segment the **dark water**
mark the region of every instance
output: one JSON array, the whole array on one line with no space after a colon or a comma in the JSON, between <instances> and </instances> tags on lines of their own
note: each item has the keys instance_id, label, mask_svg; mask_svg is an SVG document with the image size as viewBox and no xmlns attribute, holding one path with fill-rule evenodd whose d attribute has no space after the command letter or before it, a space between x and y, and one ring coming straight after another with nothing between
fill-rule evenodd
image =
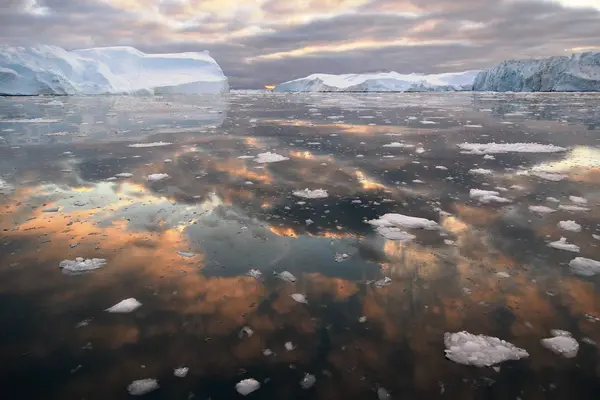
<instances>
[{"instance_id":1,"label":"dark water","mask_svg":"<svg viewBox=\"0 0 600 400\"><path fill-rule=\"evenodd\" d=\"M240 379L253 378L262 383L251 399L377 399L377 388L384 387L396 399L596 399L600 390L600 357L594 341L600 343L600 278L576 276L567 265L576 256L600 260L600 199L600 95L493 95L489 94L321 95L230 94L226 97L137 98L133 97L68 97L53 105L50 98L0 98L0 399L126 399L128 384L137 379L156 378L161 388L143 397L151 399L241 399L234 386ZM456 364L444 357L444 333L462 331L499 337L529 351L529 358L500 364L498 370ZM417 237L409 242L387 240L366 222L389 212L435 220L442 228L434 231L408 230ZM459 143L532 142L565 147L566 151L547 153L462 154ZM581 347L572 360L553 353L539 344L554 328L570 331ZM80 275L63 274L58 263L78 257L107 259L106 267ZM468 195L471 188L497 191L512 202L483 204ZM131 296L143 304L133 313L113 314L103 310ZM301 199L292 193L303 188L328 190L327 199ZM290 159L263 165L248 157L269 151ZM579 254L546 246L562 237L581 247ZM585 197L587 211L568 211L557 207L576 204L568 196ZM272 273L288 270L298 278L294 285L275 278ZM306 391L298 384L306 372L316 376L316 384ZM560 229L557 224L570 219L581 225L580 233ZM527 208L539 204L558 211L542 215ZM367 282L388 276L392 284L379 288ZM186 378L173 377L173 368L189 366ZM167 179L149 183L148 174L167 173ZM309 304L296 303L290 294L305 294ZM262 279L245 276L249 269L260 269ZM255 332L251 337L238 337L245 325ZM171 143L153 147L129 147L152 142ZM414 147L383 147L393 141ZM472 174L475 168L490 170L487 174ZM132 173L131 177L112 178L119 173ZM284 343L292 342L296 349L285 350ZM553 173L551 181L538 172Z\"/></svg>"}]
</instances>

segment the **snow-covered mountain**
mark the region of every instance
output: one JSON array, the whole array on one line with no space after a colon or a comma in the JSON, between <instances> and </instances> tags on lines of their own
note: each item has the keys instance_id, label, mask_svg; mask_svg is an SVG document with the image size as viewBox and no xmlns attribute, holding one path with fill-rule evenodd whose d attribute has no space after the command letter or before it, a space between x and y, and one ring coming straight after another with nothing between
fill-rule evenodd
<instances>
[{"instance_id":1,"label":"snow-covered mountain","mask_svg":"<svg viewBox=\"0 0 600 400\"><path fill-rule=\"evenodd\" d=\"M473 82L479 71L466 71L457 73L447 73L431 75L415 74L401 74L394 72L367 74L347 74L343 75L313 74L306 77L282 83L276 86L274 91L281 92L398 92L454 91L472 90Z\"/></svg>"},{"instance_id":2,"label":"snow-covered mountain","mask_svg":"<svg viewBox=\"0 0 600 400\"><path fill-rule=\"evenodd\" d=\"M512 91L516 92L557 91L567 92L574 91L600 91L600 52L587 52L566 56L559 56L534 60L514 60L504 61L494 67L482 72L476 77L473 89L477 91Z\"/></svg>"},{"instance_id":3,"label":"snow-covered mountain","mask_svg":"<svg viewBox=\"0 0 600 400\"><path fill-rule=\"evenodd\" d=\"M228 82L219 65L207 52L201 52L170 54L146 54L132 47L110 47L68 51L56 46L39 45L31 47L22 47L0 46L0 94L9 95L133 93L141 92L161 94L172 93L216 93L228 91Z\"/></svg>"}]
</instances>

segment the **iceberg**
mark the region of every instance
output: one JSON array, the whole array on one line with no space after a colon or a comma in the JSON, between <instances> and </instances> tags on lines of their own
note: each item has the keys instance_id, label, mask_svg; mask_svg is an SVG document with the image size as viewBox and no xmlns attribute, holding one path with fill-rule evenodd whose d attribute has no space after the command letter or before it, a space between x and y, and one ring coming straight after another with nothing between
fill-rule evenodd
<instances>
[{"instance_id":1,"label":"iceberg","mask_svg":"<svg viewBox=\"0 0 600 400\"><path fill-rule=\"evenodd\" d=\"M558 56L542 59L520 60L512 60L504 61L497 65L478 74L475 79L473 87L474 91L523 92L575 92L600 91L600 52L587 52L574 54L570 56Z\"/></svg>"},{"instance_id":2,"label":"iceberg","mask_svg":"<svg viewBox=\"0 0 600 400\"><path fill-rule=\"evenodd\" d=\"M82 95L146 93L162 95L162 94L219 93L228 91L228 81L217 62L206 52L195 52L168 54L146 54L132 47L125 46L96 48L68 51L56 46L40 45L29 47L0 46L0 95Z\"/></svg>"},{"instance_id":3,"label":"iceberg","mask_svg":"<svg viewBox=\"0 0 600 400\"><path fill-rule=\"evenodd\" d=\"M479 71L467 71L455 73L446 73L430 75L418 74L402 74L395 72L388 72L368 74L345 74L341 75L321 74L313 74L306 77L282 83L273 88L275 92L425 92L434 91L438 92L457 91L471 91Z\"/></svg>"}]
</instances>

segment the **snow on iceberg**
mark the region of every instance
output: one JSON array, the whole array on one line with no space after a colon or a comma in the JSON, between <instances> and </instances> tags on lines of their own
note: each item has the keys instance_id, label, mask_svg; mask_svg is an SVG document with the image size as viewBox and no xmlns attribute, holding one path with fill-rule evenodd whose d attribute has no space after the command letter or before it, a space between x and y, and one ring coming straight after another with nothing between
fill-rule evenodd
<instances>
[{"instance_id":1,"label":"snow on iceberg","mask_svg":"<svg viewBox=\"0 0 600 400\"><path fill-rule=\"evenodd\" d=\"M466 71L464 72L436 74L432 75L416 74L402 74L395 72L387 72L367 74L345 74L341 75L321 74L313 74L306 77L282 83L275 87L274 92L409 92L448 91L472 91L473 83L479 71Z\"/></svg>"},{"instance_id":2,"label":"snow on iceberg","mask_svg":"<svg viewBox=\"0 0 600 400\"><path fill-rule=\"evenodd\" d=\"M219 93L228 91L228 82L219 65L207 52L195 52L171 54L147 54L128 46L96 48L68 51L56 46L39 45L30 47L0 46L0 95L31 95L50 94L54 95L148 93L162 94L175 93Z\"/></svg>"},{"instance_id":3,"label":"snow on iceberg","mask_svg":"<svg viewBox=\"0 0 600 400\"><path fill-rule=\"evenodd\" d=\"M543 59L517 60L504 61L488 70L480 72L474 81L473 90L480 91L496 91L503 92L507 91L518 92L565 92L600 91L600 52L587 52L565 56L560 56Z\"/></svg>"},{"instance_id":4,"label":"snow on iceberg","mask_svg":"<svg viewBox=\"0 0 600 400\"><path fill-rule=\"evenodd\" d=\"M495 337L480 335L476 335L463 331L456 333L445 333L444 338L446 357L452 361L461 364L478 366L476 367L492 366L499 363L510 360L518 360L529 356L527 351L517 347L510 343Z\"/></svg>"}]
</instances>

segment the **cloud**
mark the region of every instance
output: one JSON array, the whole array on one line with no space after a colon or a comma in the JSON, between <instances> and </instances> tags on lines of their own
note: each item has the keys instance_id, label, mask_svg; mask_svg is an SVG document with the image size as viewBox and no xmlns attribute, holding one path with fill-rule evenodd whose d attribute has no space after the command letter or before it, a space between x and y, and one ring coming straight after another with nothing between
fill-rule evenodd
<instances>
[{"instance_id":1,"label":"cloud","mask_svg":"<svg viewBox=\"0 0 600 400\"><path fill-rule=\"evenodd\" d=\"M26 45L38 43L55 44L69 49L105 45L131 45L148 52L209 50L223 68L233 88L256 88L318 72L341 73L393 70L400 72L437 72L484 68L506 58L537 57L566 54L573 51L600 50L600 11L595 0L455 0L451 2L443 0L265 0L250 2L230 0L5 0L0 18L0 43Z\"/></svg>"}]
</instances>

